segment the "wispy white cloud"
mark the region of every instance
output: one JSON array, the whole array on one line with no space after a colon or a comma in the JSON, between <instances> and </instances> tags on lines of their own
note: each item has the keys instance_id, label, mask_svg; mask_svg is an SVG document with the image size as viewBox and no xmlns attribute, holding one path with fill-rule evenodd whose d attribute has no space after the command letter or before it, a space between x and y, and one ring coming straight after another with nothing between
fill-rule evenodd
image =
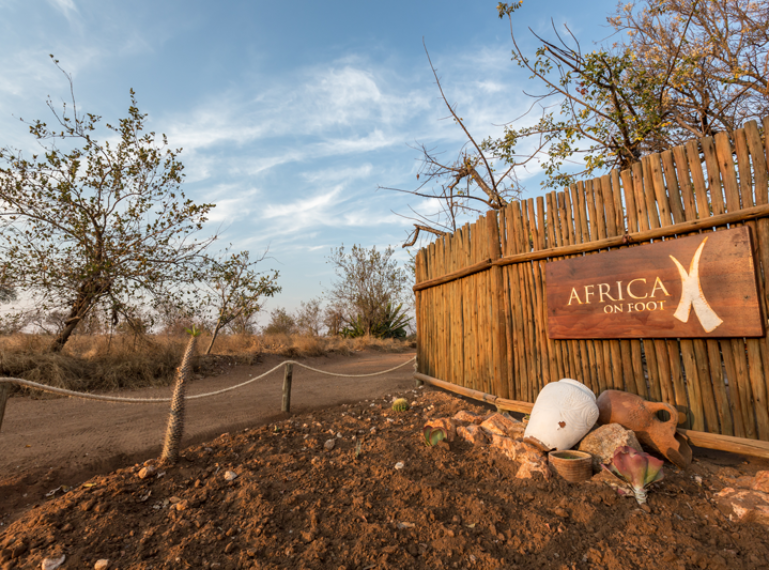
<instances>
[{"instance_id":1,"label":"wispy white cloud","mask_svg":"<svg viewBox=\"0 0 769 570\"><path fill-rule=\"evenodd\" d=\"M341 180L350 181L367 177L372 174L373 168L372 163L365 163L358 166L316 170L309 172L302 173L302 176L308 183L318 185L338 182Z\"/></svg>"},{"instance_id":2,"label":"wispy white cloud","mask_svg":"<svg viewBox=\"0 0 769 570\"><path fill-rule=\"evenodd\" d=\"M327 215L329 208L338 203L338 198L344 189L340 185L328 191L321 191L313 196L299 199L289 202L284 202L267 205L262 211L262 218L267 220L279 218L292 218L296 224L303 226L320 222L324 224L332 223L332 219Z\"/></svg>"},{"instance_id":3,"label":"wispy white cloud","mask_svg":"<svg viewBox=\"0 0 769 570\"><path fill-rule=\"evenodd\" d=\"M78 10L73 0L48 0L49 4L50 4L62 13L68 20L72 21L75 15L78 14Z\"/></svg>"},{"instance_id":4,"label":"wispy white cloud","mask_svg":"<svg viewBox=\"0 0 769 570\"><path fill-rule=\"evenodd\" d=\"M224 184L216 187L206 193L207 195L206 201L215 203L216 207L212 210L208 217L211 223L231 223L242 219L251 217L256 208L257 199L261 193L258 189L254 188L242 189L241 184Z\"/></svg>"}]
</instances>

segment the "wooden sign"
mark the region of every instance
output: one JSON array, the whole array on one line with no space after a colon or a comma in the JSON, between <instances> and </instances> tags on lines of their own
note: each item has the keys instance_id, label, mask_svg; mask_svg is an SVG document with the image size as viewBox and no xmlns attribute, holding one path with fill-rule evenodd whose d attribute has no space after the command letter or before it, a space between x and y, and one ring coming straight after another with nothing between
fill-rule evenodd
<instances>
[{"instance_id":1,"label":"wooden sign","mask_svg":"<svg viewBox=\"0 0 769 570\"><path fill-rule=\"evenodd\" d=\"M755 337L765 334L759 303L750 229L744 226L737 229L705 233L548 263L546 277L548 336L553 339L618 338Z\"/></svg>"}]
</instances>

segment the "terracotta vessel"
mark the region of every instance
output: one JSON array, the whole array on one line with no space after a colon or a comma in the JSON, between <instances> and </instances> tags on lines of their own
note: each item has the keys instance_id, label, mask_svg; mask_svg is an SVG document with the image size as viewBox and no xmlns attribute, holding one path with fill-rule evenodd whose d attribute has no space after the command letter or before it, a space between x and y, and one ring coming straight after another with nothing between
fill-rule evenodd
<instances>
[{"instance_id":1,"label":"terracotta vessel","mask_svg":"<svg viewBox=\"0 0 769 570\"><path fill-rule=\"evenodd\" d=\"M592 463L593 459L591 454L586 452L571 450L563 451L552 451L548 453L549 462L557 474L569 482L579 482L587 480L591 478L593 474Z\"/></svg>"},{"instance_id":2,"label":"terracotta vessel","mask_svg":"<svg viewBox=\"0 0 769 570\"><path fill-rule=\"evenodd\" d=\"M692 458L692 452L685 438L675 430L679 420L679 412L675 407L667 403L649 402L637 395L622 391L614 390L606 390L598 397L597 402L599 411L598 424L605 424L616 423L634 432L642 444L649 446L658 451L672 463L681 468L685 468L690 465ZM660 420L657 416L658 411L666 411L671 417L666 421Z\"/></svg>"}]
</instances>

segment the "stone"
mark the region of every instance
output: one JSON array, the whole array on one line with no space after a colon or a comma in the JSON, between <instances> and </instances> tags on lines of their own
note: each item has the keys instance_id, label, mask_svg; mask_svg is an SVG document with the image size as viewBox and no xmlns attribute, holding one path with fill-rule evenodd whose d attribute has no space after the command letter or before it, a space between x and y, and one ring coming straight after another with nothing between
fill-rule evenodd
<instances>
[{"instance_id":1,"label":"stone","mask_svg":"<svg viewBox=\"0 0 769 570\"><path fill-rule=\"evenodd\" d=\"M27 552L29 547L27 543L19 539L12 543L7 549L9 551L11 559L17 558L23 555Z\"/></svg>"},{"instance_id":2,"label":"stone","mask_svg":"<svg viewBox=\"0 0 769 570\"><path fill-rule=\"evenodd\" d=\"M489 417L488 415L482 415L467 411L462 410L458 412L454 415L452 419L459 424L474 424L479 425Z\"/></svg>"},{"instance_id":3,"label":"stone","mask_svg":"<svg viewBox=\"0 0 769 570\"><path fill-rule=\"evenodd\" d=\"M456 423L452 419L446 418L429 420L424 427L427 428L429 427L433 429L442 429L446 434L446 439L449 443L453 442L456 436Z\"/></svg>"},{"instance_id":4,"label":"stone","mask_svg":"<svg viewBox=\"0 0 769 570\"><path fill-rule=\"evenodd\" d=\"M101 559L96 562L94 566L94 570L106 570L109 568L110 564L110 560L108 559Z\"/></svg>"},{"instance_id":5,"label":"stone","mask_svg":"<svg viewBox=\"0 0 769 570\"><path fill-rule=\"evenodd\" d=\"M469 425L461 425L457 427L457 436L465 442L475 445L484 445L489 441L485 431L480 428L479 425L471 424Z\"/></svg>"},{"instance_id":6,"label":"stone","mask_svg":"<svg viewBox=\"0 0 769 570\"><path fill-rule=\"evenodd\" d=\"M227 470L224 474L224 479L229 482L234 481L238 476L238 474L231 470Z\"/></svg>"},{"instance_id":7,"label":"stone","mask_svg":"<svg viewBox=\"0 0 769 570\"><path fill-rule=\"evenodd\" d=\"M490 445L502 451L510 460L522 462L525 461L530 461L534 462L545 461L546 455L541 451L535 447L519 440L515 440L509 437L494 434L490 434Z\"/></svg>"},{"instance_id":8,"label":"stone","mask_svg":"<svg viewBox=\"0 0 769 570\"><path fill-rule=\"evenodd\" d=\"M764 525L769 525L769 495L756 490L739 490L728 487L722 490L714 496L714 500L719 510L733 522L756 523Z\"/></svg>"},{"instance_id":9,"label":"stone","mask_svg":"<svg viewBox=\"0 0 769 570\"><path fill-rule=\"evenodd\" d=\"M178 511L183 511L189 508L189 504L188 500L184 499L186 500L181 500L173 506Z\"/></svg>"},{"instance_id":10,"label":"stone","mask_svg":"<svg viewBox=\"0 0 769 570\"><path fill-rule=\"evenodd\" d=\"M769 493L769 471L759 471L756 475L754 481L752 485L752 490L759 491L765 493Z\"/></svg>"},{"instance_id":11,"label":"stone","mask_svg":"<svg viewBox=\"0 0 769 570\"><path fill-rule=\"evenodd\" d=\"M334 439L327 439L324 444L324 448L328 451L330 451L334 449L336 444L336 440ZM372 433L374 433L373 428L372 429Z\"/></svg>"},{"instance_id":12,"label":"stone","mask_svg":"<svg viewBox=\"0 0 769 570\"><path fill-rule=\"evenodd\" d=\"M520 466L516 474L516 479L531 479L538 475L548 480L553 476L549 464L545 461L535 461L525 460L520 462Z\"/></svg>"},{"instance_id":13,"label":"stone","mask_svg":"<svg viewBox=\"0 0 769 570\"><path fill-rule=\"evenodd\" d=\"M42 570L55 570L61 566L64 562L67 556L63 555L55 559L54 557L46 558L42 561Z\"/></svg>"},{"instance_id":14,"label":"stone","mask_svg":"<svg viewBox=\"0 0 769 570\"><path fill-rule=\"evenodd\" d=\"M152 465L148 465L139 470L138 477L141 479L147 479L155 475L157 469Z\"/></svg>"},{"instance_id":15,"label":"stone","mask_svg":"<svg viewBox=\"0 0 769 570\"><path fill-rule=\"evenodd\" d=\"M505 436L509 436L513 434L521 434L524 432L522 423L507 415L499 413L494 413L487 419L480 424L480 427L490 433Z\"/></svg>"},{"instance_id":16,"label":"stone","mask_svg":"<svg viewBox=\"0 0 769 570\"><path fill-rule=\"evenodd\" d=\"M643 451L641 446L634 432L625 428L619 424L614 423L601 426L586 435L580 443L577 449L589 453L593 456L593 466L594 470L601 470L601 464L610 464L613 459L615 450L620 447L624 446L628 446L640 452Z\"/></svg>"}]
</instances>

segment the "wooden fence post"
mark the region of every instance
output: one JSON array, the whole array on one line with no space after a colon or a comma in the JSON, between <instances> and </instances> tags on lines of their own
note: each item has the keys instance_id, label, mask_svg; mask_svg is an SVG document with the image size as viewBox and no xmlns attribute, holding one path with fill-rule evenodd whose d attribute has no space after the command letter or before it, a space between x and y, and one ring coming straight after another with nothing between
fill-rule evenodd
<instances>
[{"instance_id":1,"label":"wooden fence post","mask_svg":"<svg viewBox=\"0 0 769 570\"><path fill-rule=\"evenodd\" d=\"M9 399L11 390L11 384L7 382L2 382L4 383L0 383L0 429L1 431L5 411L7 400Z\"/></svg>"},{"instance_id":2,"label":"wooden fence post","mask_svg":"<svg viewBox=\"0 0 769 570\"><path fill-rule=\"evenodd\" d=\"M284 376L282 400L282 412L290 413L291 390L293 370L293 364L289 363L286 363L284 372Z\"/></svg>"},{"instance_id":3,"label":"wooden fence post","mask_svg":"<svg viewBox=\"0 0 769 570\"><path fill-rule=\"evenodd\" d=\"M494 265L491 269L491 291L492 349L493 369L494 377L492 383L496 396L503 398L509 398L510 392L508 381L507 352L509 349L508 345L505 307L506 301L502 266ZM487 215L490 230L488 234L490 258L493 262L501 258L501 247L498 214L492 210Z\"/></svg>"}]
</instances>

